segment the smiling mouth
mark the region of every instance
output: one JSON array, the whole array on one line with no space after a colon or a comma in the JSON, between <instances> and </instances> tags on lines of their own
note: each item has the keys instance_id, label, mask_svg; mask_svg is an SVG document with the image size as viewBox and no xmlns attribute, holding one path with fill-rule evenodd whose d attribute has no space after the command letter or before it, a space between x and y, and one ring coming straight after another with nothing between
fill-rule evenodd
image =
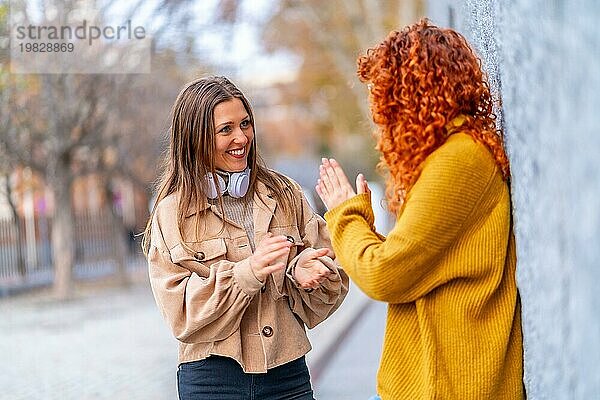
<instances>
[{"instance_id":1,"label":"smiling mouth","mask_svg":"<svg viewBox=\"0 0 600 400\"><path fill-rule=\"evenodd\" d=\"M230 150L225 153L227 153L237 158L240 158L244 156L245 154L245 148L241 148L241 149Z\"/></svg>"}]
</instances>

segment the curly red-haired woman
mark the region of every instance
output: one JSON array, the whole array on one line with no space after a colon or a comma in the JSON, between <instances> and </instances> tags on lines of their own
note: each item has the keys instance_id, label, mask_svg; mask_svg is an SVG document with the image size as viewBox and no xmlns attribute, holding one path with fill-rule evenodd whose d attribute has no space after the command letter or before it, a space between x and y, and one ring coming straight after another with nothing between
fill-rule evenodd
<instances>
[{"instance_id":1,"label":"curly red-haired woman","mask_svg":"<svg viewBox=\"0 0 600 400\"><path fill-rule=\"evenodd\" d=\"M496 128L490 92L478 58L461 35L450 29L440 29L425 19L398 32L394 32L358 60L358 75L369 87L373 118L379 129L377 148L381 153L380 167L388 171L386 195L389 207L397 216L396 224L386 238L375 232L368 185L361 173L356 180L356 193L336 160L323 159L317 190L329 211L325 215L335 251L345 270L358 286L372 298L389 303L383 353L376 387L382 399L522 399L524 395L520 303L515 277L516 261L508 180L509 168L501 134Z\"/></svg>"}]
</instances>

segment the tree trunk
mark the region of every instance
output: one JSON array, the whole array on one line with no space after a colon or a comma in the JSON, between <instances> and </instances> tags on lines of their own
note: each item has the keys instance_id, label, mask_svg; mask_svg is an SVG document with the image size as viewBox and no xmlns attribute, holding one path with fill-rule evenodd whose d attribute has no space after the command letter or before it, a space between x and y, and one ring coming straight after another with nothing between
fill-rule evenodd
<instances>
[{"instance_id":1,"label":"tree trunk","mask_svg":"<svg viewBox=\"0 0 600 400\"><path fill-rule=\"evenodd\" d=\"M25 241L22 227L20 218L17 211L16 206L12 199L12 188L10 182L10 177L8 174L5 178L5 191L7 200L15 226L16 230L17 238L17 256L18 270L21 278L26 279L26 272L25 259L24 259L22 243Z\"/></svg>"},{"instance_id":2,"label":"tree trunk","mask_svg":"<svg viewBox=\"0 0 600 400\"><path fill-rule=\"evenodd\" d=\"M125 234L126 232L125 228L120 216L115 213L114 207L111 207L111 218L114 234L113 246L114 258L117 268L117 275L118 283L124 286L129 286L130 282L126 269L127 265L127 252L126 241L128 240Z\"/></svg>"},{"instance_id":3,"label":"tree trunk","mask_svg":"<svg viewBox=\"0 0 600 400\"><path fill-rule=\"evenodd\" d=\"M55 275L53 288L55 296L59 299L68 299L72 294L72 279L75 254L74 235L74 226L75 221L74 217L72 197L71 195L73 182L68 169L68 164L64 164L58 161L58 164L50 180L52 188L54 192L54 209L51 234L53 261Z\"/></svg>"},{"instance_id":4,"label":"tree trunk","mask_svg":"<svg viewBox=\"0 0 600 400\"><path fill-rule=\"evenodd\" d=\"M114 259L115 264L116 262L116 276L118 283L124 286L129 286L130 282L126 269L127 263L127 249L126 244L128 239L126 236L126 229L121 216L117 213L113 203L114 193L107 179L103 179L103 186L106 202L106 206L111 223L113 234L112 244Z\"/></svg>"}]
</instances>

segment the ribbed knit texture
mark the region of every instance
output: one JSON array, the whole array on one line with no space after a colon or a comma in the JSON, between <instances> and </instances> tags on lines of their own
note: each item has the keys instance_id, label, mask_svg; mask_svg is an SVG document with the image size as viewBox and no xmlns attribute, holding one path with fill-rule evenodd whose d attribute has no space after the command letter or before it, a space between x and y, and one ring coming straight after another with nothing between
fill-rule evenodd
<instances>
[{"instance_id":1,"label":"ribbed knit texture","mask_svg":"<svg viewBox=\"0 0 600 400\"><path fill-rule=\"evenodd\" d=\"M251 204L245 197L241 198L235 198L228 195L223 195L223 203L225 214L231 221L244 228L248 237L252 251L255 249L254 236L254 228L252 210ZM218 199L209 199L210 204L218 204Z\"/></svg>"},{"instance_id":2,"label":"ribbed knit texture","mask_svg":"<svg viewBox=\"0 0 600 400\"><path fill-rule=\"evenodd\" d=\"M520 320L520 307L515 278L516 258L514 240L510 222L510 202L508 190L488 150L465 134L454 134L438 149L427 158L418 181L411 190L393 229L386 238L375 233L373 213L368 195L358 195L326 213L325 217L330 231L335 252L346 272L363 291L372 298L389 303L382 360L378 374L378 392L383 400L456 399L523 399L522 339Z\"/></svg>"}]
</instances>

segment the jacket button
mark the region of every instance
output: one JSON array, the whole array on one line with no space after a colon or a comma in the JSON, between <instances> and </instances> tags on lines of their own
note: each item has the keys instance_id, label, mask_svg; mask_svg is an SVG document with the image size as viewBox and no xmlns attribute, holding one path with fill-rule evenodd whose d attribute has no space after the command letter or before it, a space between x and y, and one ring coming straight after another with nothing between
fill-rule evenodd
<instances>
[{"instance_id":1,"label":"jacket button","mask_svg":"<svg viewBox=\"0 0 600 400\"><path fill-rule=\"evenodd\" d=\"M260 290L263 294L266 290L266 285L263 285Z\"/></svg>"},{"instance_id":2,"label":"jacket button","mask_svg":"<svg viewBox=\"0 0 600 400\"><path fill-rule=\"evenodd\" d=\"M194 257L196 260L201 261L205 259L205 255L204 252L203 252L199 251L201 252L196 252L194 255Z\"/></svg>"},{"instance_id":3,"label":"jacket button","mask_svg":"<svg viewBox=\"0 0 600 400\"><path fill-rule=\"evenodd\" d=\"M262 332L262 334L266 337L271 337L273 334L273 328L267 325L268 326L263 327Z\"/></svg>"},{"instance_id":4,"label":"jacket button","mask_svg":"<svg viewBox=\"0 0 600 400\"><path fill-rule=\"evenodd\" d=\"M287 241L289 241L291 243L295 243L295 241L293 237L289 235L287 236L286 237Z\"/></svg>"}]
</instances>

